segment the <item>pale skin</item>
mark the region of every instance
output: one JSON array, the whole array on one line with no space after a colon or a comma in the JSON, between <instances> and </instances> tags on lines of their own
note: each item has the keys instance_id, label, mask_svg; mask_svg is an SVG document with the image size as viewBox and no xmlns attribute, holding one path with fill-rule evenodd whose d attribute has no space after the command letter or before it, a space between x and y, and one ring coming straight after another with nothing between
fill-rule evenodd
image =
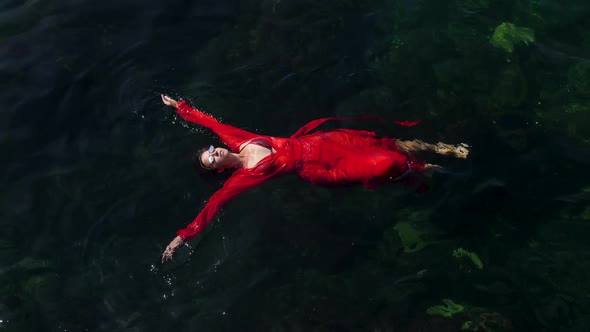
<instances>
[{"instance_id":1,"label":"pale skin","mask_svg":"<svg viewBox=\"0 0 590 332\"><path fill-rule=\"evenodd\" d=\"M275 151L255 144L250 144L247 142L240 146L240 153L234 153L224 148L216 147L213 152L205 151L200 156L202 164L207 168L218 172L222 172L227 169L249 168L253 167L261 160ZM413 152L424 151L428 151L465 159L469 152L469 146L463 143L456 146L451 145L440 142L436 144L431 144L416 140L409 141L395 140L400 152L411 154ZM162 264L172 258L176 249L185 242L180 236L176 236L166 248L162 255ZM162 102L166 105L178 109L178 103L174 98L161 94ZM424 168L429 171L434 171L442 169L441 165L425 164ZM214 160L212 164L209 160L210 155Z\"/></svg>"}]
</instances>

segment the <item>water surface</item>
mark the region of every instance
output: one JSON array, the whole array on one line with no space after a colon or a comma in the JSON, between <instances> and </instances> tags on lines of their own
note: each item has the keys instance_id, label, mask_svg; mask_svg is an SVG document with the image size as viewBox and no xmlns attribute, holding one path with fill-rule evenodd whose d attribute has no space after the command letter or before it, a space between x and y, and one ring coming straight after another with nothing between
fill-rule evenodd
<instances>
[{"instance_id":1,"label":"water surface","mask_svg":"<svg viewBox=\"0 0 590 332\"><path fill-rule=\"evenodd\" d=\"M457 0L453 1L197 1L8 1L0 3L0 145L1 149L0 286L0 331L149 331L194 330L221 331L456 331L464 325L471 331L585 331L590 322L589 180L590 146L590 7L586 2ZM382 135L473 145L468 161L423 156L446 167L448 172L429 179L430 191L422 196L402 187L328 189L315 187L290 177L268 183L234 200L204 234L179 251L173 263L161 266L159 255L178 229L189 223L217 187L192 174L189 155L198 147L216 141L208 131L184 122L159 103L159 92L182 98L227 122L263 134L287 136L311 119L327 116L373 115L394 119L422 119L418 127L402 128L376 123L340 123L345 126L375 130ZM512 50L492 45L494 30L505 22L534 33L534 41L512 33ZM445 298L463 306L463 311L451 317L427 314L429 308L442 304ZM466 256L452 256L459 247L476 254L484 266L480 269ZM418 231L420 242L404 248L404 229Z\"/></svg>"}]
</instances>

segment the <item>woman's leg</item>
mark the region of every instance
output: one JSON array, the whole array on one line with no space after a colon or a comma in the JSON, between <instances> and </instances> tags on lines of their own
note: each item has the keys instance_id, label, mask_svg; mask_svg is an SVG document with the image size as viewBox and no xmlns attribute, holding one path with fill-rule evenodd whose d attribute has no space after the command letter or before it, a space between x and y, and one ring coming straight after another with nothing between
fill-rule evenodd
<instances>
[{"instance_id":1,"label":"woman's leg","mask_svg":"<svg viewBox=\"0 0 590 332\"><path fill-rule=\"evenodd\" d=\"M440 142L433 144L423 142L419 140L405 141L399 140L395 140L400 152L412 154L410 153L414 152L429 151L444 155L450 155L454 157L459 158L465 159L469 153L469 145L462 143L455 146L448 144Z\"/></svg>"}]
</instances>

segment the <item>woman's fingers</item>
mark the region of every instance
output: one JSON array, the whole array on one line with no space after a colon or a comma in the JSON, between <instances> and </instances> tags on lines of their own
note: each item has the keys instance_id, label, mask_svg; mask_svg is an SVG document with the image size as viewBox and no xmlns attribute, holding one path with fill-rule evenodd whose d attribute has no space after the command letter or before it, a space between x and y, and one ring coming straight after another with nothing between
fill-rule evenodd
<instances>
[{"instance_id":1,"label":"woman's fingers","mask_svg":"<svg viewBox=\"0 0 590 332\"><path fill-rule=\"evenodd\" d=\"M170 107L171 103L172 105L173 99L165 95L161 94L161 98L164 104L169 105Z\"/></svg>"},{"instance_id":2,"label":"woman's fingers","mask_svg":"<svg viewBox=\"0 0 590 332\"><path fill-rule=\"evenodd\" d=\"M162 264L166 262L167 260L172 259L172 256L174 251L175 250L170 247L167 247L165 251L163 252L162 257Z\"/></svg>"},{"instance_id":3,"label":"woman's fingers","mask_svg":"<svg viewBox=\"0 0 590 332\"><path fill-rule=\"evenodd\" d=\"M170 97L163 94L161 94L161 98L163 103L168 106L175 107L177 108L178 106L178 104L176 100Z\"/></svg>"},{"instance_id":4,"label":"woman's fingers","mask_svg":"<svg viewBox=\"0 0 590 332\"><path fill-rule=\"evenodd\" d=\"M162 256L162 264L166 262L168 260L172 259L172 253L170 252L165 251Z\"/></svg>"}]
</instances>

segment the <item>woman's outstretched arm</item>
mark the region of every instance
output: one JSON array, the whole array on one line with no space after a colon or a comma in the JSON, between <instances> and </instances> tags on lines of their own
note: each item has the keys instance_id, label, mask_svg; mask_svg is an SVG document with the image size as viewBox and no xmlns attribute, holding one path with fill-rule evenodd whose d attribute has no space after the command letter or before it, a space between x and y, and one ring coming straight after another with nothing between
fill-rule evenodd
<instances>
[{"instance_id":1,"label":"woman's outstretched arm","mask_svg":"<svg viewBox=\"0 0 590 332\"><path fill-rule=\"evenodd\" d=\"M195 219L185 228L177 231L177 237L171 241L162 255L162 263L171 258L174 253L175 249L189 239L194 237L199 233L204 230L207 226L226 203L239 194L247 190L255 187L267 181L268 177L251 175L242 169L239 169L226 181L222 188L213 194Z\"/></svg>"},{"instance_id":2,"label":"woman's outstretched arm","mask_svg":"<svg viewBox=\"0 0 590 332\"><path fill-rule=\"evenodd\" d=\"M176 108L178 113L184 120L195 123L208 128L212 130L228 147L235 152L239 151L240 144L255 137L260 136L242 129L226 124L221 123L215 118L197 109L192 108L185 100L178 101L165 95L161 95L161 99L165 105Z\"/></svg>"},{"instance_id":3,"label":"woman's outstretched arm","mask_svg":"<svg viewBox=\"0 0 590 332\"><path fill-rule=\"evenodd\" d=\"M207 114L199 110L192 108L185 100L178 101L168 96L162 94L161 96L162 100L165 105L173 107L177 109L177 113L185 120L191 122L210 128L215 126L215 124L220 123L214 117Z\"/></svg>"}]
</instances>

